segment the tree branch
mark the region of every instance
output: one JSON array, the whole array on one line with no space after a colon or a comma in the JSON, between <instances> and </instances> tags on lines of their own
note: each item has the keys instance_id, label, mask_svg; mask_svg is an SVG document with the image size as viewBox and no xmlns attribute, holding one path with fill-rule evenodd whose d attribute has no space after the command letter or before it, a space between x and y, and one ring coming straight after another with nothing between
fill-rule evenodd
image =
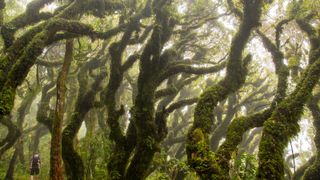
<instances>
[{"instance_id":1,"label":"tree branch","mask_svg":"<svg viewBox=\"0 0 320 180\"><path fill-rule=\"evenodd\" d=\"M158 82L162 82L163 81L171 76L181 73L194 74L198 75L205 74L214 73L219 71L226 67L226 62L223 62L219 64L214 66L208 67L195 67L188 65L180 63L178 63L175 65L169 66L160 76Z\"/></svg>"},{"instance_id":2,"label":"tree branch","mask_svg":"<svg viewBox=\"0 0 320 180\"><path fill-rule=\"evenodd\" d=\"M172 95L178 93L181 89L195 80L199 78L200 77L194 76L196 77L192 77L184 80L185 81L179 82L178 83L178 84L173 87L170 87L156 91L155 93L155 97L156 99L166 96Z\"/></svg>"},{"instance_id":3,"label":"tree branch","mask_svg":"<svg viewBox=\"0 0 320 180\"><path fill-rule=\"evenodd\" d=\"M190 98L192 99L187 99L181 100L177 102L173 103L167 108L166 108L165 112L167 113L171 113L177 109L178 109L185 106L195 104L198 100L200 98Z\"/></svg>"}]
</instances>

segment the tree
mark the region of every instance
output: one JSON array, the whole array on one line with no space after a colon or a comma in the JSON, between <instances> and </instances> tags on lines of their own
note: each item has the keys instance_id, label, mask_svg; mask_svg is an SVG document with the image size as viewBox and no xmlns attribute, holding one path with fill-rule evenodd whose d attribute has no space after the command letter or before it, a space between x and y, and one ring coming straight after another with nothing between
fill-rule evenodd
<instances>
[{"instance_id":1,"label":"tree","mask_svg":"<svg viewBox=\"0 0 320 180\"><path fill-rule=\"evenodd\" d=\"M297 140L293 139L299 132L299 120L307 121L307 126L318 128L317 119L320 43L318 2L306 0L299 1L233 0L220 1L200 0L133 0L116 1L108 0L71 0L65 1L33 0L25 5L20 0L0 1L0 30L1 34L0 75L0 135L4 137L0 142L0 174L6 174L7 179L22 178L26 168L23 163L17 163L18 157L23 162L26 152L23 147L29 146L29 152L40 151L44 162L42 178L49 176L53 179L155 179L167 178L176 179L190 178L213 179L244 179L248 178L267 179L316 178L319 166L317 153L307 153L297 150ZM312 137L313 133L303 127L303 138ZM311 143L307 151L318 152L318 146ZM45 148L51 145L51 153ZM305 111L305 104L311 112ZM315 143L318 136L316 130Z\"/></svg>"}]
</instances>

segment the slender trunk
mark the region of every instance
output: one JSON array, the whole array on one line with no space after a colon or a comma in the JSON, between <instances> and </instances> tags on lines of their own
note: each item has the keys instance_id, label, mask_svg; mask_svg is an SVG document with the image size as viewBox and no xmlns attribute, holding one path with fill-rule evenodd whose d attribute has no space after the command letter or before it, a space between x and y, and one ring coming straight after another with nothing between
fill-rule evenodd
<instances>
[{"instance_id":1,"label":"slender trunk","mask_svg":"<svg viewBox=\"0 0 320 180\"><path fill-rule=\"evenodd\" d=\"M50 161L50 179L53 180L62 180L63 178L62 164L61 149L62 128L63 120L65 105L66 81L69 70L73 56L73 40L67 40L66 45L65 59L64 62L61 72L59 74L57 81L57 96L56 107L55 118L53 123L52 132L51 146Z\"/></svg>"},{"instance_id":2,"label":"slender trunk","mask_svg":"<svg viewBox=\"0 0 320 180\"><path fill-rule=\"evenodd\" d=\"M87 113L94 107L95 97L97 93L102 89L100 85L103 80L105 76L105 72L103 72L99 75L96 78L91 86L92 87L88 87L88 83L90 79L88 77L88 71L98 68L103 66L106 62L105 59L101 60L101 55L102 57L105 48L103 47L102 49L95 58L84 65L80 70L77 77L79 84L79 91L77 94L74 111L78 113L73 113L69 120L67 125L64 130L62 134L62 156L65 166L66 174L68 179L84 179L84 167L83 162L80 156L75 149L75 138L82 124Z\"/></svg>"},{"instance_id":3,"label":"slender trunk","mask_svg":"<svg viewBox=\"0 0 320 180\"><path fill-rule=\"evenodd\" d=\"M16 163L19 153L18 151L20 150L17 148L16 148L13 155L12 156L11 160L10 161L8 169L6 175L4 179L7 180L13 180L13 177Z\"/></svg>"},{"instance_id":4,"label":"slender trunk","mask_svg":"<svg viewBox=\"0 0 320 180\"><path fill-rule=\"evenodd\" d=\"M42 125L37 129L36 130L33 137L33 143L32 141L31 148L32 152L39 152L39 145L41 137L42 137L48 133L49 132L47 128L48 127L46 127Z\"/></svg>"}]
</instances>

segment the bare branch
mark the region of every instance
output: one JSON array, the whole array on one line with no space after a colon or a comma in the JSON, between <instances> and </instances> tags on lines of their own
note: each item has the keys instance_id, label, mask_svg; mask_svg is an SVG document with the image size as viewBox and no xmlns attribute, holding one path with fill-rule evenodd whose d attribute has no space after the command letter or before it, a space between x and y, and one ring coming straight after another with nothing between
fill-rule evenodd
<instances>
[{"instance_id":1,"label":"bare branch","mask_svg":"<svg viewBox=\"0 0 320 180\"><path fill-rule=\"evenodd\" d=\"M166 113L171 113L177 109L178 109L185 106L195 104L198 100L198 98L190 98L192 99L187 99L181 100L177 102L173 103L166 109Z\"/></svg>"},{"instance_id":2,"label":"bare branch","mask_svg":"<svg viewBox=\"0 0 320 180\"><path fill-rule=\"evenodd\" d=\"M217 72L221 70L226 67L226 62L223 62L219 64L214 66L208 67L195 67L181 63L174 65L168 67L160 76L158 81L161 82L166 79L173 75L181 73L194 74L198 75L205 74L213 73Z\"/></svg>"}]
</instances>

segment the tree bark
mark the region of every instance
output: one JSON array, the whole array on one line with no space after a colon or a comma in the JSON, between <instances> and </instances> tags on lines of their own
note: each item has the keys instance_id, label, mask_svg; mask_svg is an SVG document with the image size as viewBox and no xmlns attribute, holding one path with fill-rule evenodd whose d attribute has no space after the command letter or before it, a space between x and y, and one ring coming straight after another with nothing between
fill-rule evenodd
<instances>
[{"instance_id":1,"label":"tree bark","mask_svg":"<svg viewBox=\"0 0 320 180\"><path fill-rule=\"evenodd\" d=\"M202 179L228 179L228 174L227 169L228 163L224 164L223 163L219 164L215 158L213 152L209 150L208 137L209 134L213 125L214 109L217 106L218 102L225 100L229 94L233 93L239 89L243 84L246 78L247 72L246 65L251 60L251 56L247 56L247 58L243 59L243 51L249 39L251 33L259 24L261 12L262 1L246 0L248 1L243 1L243 10L242 21L238 31L232 41L227 65L225 78L216 85L207 88L198 101L194 114L194 123L188 134L187 146L186 147L188 163L197 173ZM221 157L220 162L225 161Z\"/></svg>"},{"instance_id":2,"label":"tree bark","mask_svg":"<svg viewBox=\"0 0 320 180\"><path fill-rule=\"evenodd\" d=\"M6 173L5 180L13 180L14 170L15 170L15 166L18 156L18 150L19 152L18 148L16 148L13 155L12 156L12 157L9 164L8 169Z\"/></svg>"},{"instance_id":3,"label":"tree bark","mask_svg":"<svg viewBox=\"0 0 320 180\"><path fill-rule=\"evenodd\" d=\"M57 96L55 116L52 129L51 149L50 156L50 179L53 180L62 180L63 178L63 171L62 164L61 149L62 129L65 104L66 82L66 81L69 70L73 57L73 40L67 40L66 45L65 57L64 62L62 69L59 74L57 81Z\"/></svg>"}]
</instances>

